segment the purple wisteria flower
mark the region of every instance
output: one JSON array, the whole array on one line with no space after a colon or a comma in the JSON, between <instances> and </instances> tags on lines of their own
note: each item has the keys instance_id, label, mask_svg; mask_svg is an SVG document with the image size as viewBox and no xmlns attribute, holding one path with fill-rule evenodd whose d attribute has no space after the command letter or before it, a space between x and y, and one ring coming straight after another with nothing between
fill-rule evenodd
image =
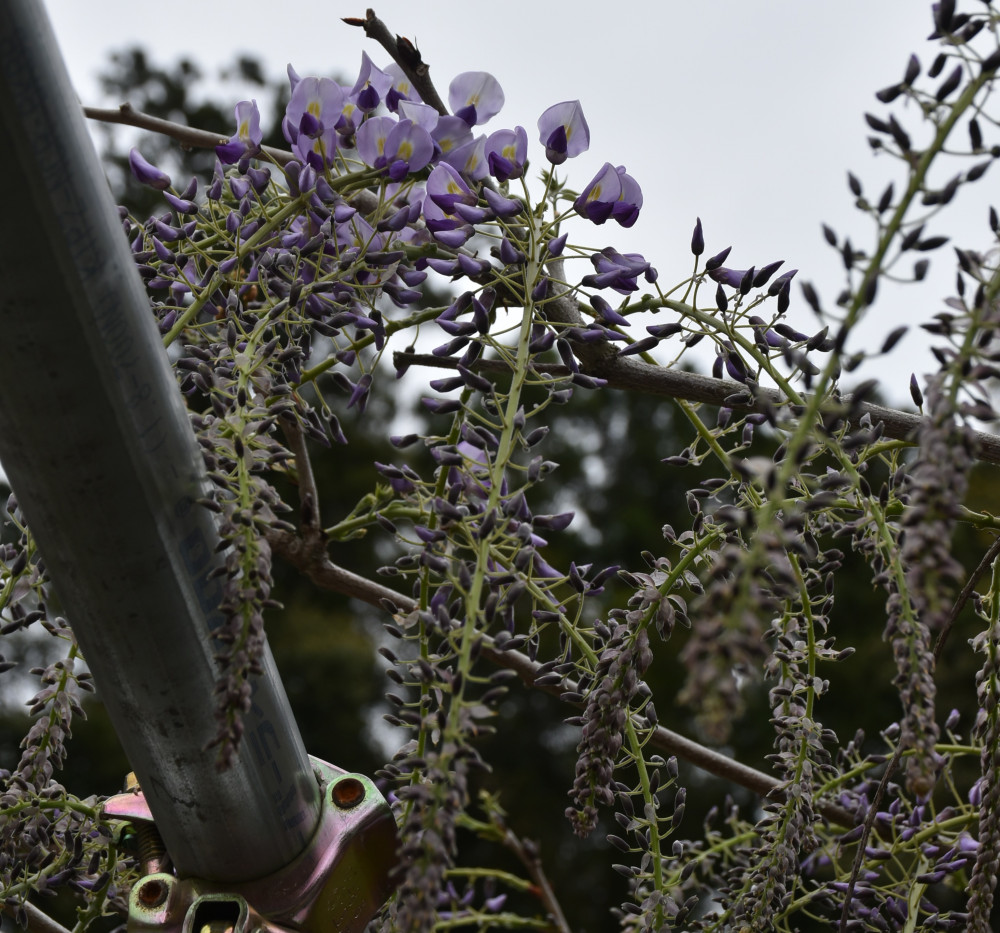
<instances>
[{"instance_id":1,"label":"purple wisteria flower","mask_svg":"<svg viewBox=\"0 0 1000 933\"><path fill-rule=\"evenodd\" d=\"M446 162L440 162L430 173L425 186L426 194L423 204L424 223L437 239L449 246L456 247L467 241L473 232L471 225L456 212L457 207L475 208L478 199L456 169Z\"/></svg>"},{"instance_id":2,"label":"purple wisteria flower","mask_svg":"<svg viewBox=\"0 0 1000 933\"><path fill-rule=\"evenodd\" d=\"M590 257L597 273L582 277L583 286L601 289L610 288L621 294L628 294L638 289L637 280L638 275L643 274L647 282L655 281L656 274L650 263L637 253L621 254L612 248L608 247Z\"/></svg>"},{"instance_id":3,"label":"purple wisteria flower","mask_svg":"<svg viewBox=\"0 0 1000 933\"><path fill-rule=\"evenodd\" d=\"M560 102L550 107L539 117L538 124L540 142L545 146L547 159L554 165L562 164L567 158L574 157L586 151L589 147L590 133L579 100Z\"/></svg>"},{"instance_id":4,"label":"purple wisteria flower","mask_svg":"<svg viewBox=\"0 0 1000 933\"><path fill-rule=\"evenodd\" d=\"M412 171L418 171L426 166L434 155L434 144L428 131L409 120L394 121L390 116L368 118L357 131L357 151L366 163L377 169L385 168L390 179L397 181Z\"/></svg>"},{"instance_id":5,"label":"purple wisteria flower","mask_svg":"<svg viewBox=\"0 0 1000 933\"><path fill-rule=\"evenodd\" d=\"M168 175L150 163L139 153L138 149L133 147L130 151L129 162L132 173L141 183L162 191L171 186L171 180Z\"/></svg>"},{"instance_id":6,"label":"purple wisteria flower","mask_svg":"<svg viewBox=\"0 0 1000 933\"><path fill-rule=\"evenodd\" d=\"M478 202L476 195L470 188L456 169L446 162L441 162L430 172L425 186L427 197L447 213L453 213L457 203L474 205Z\"/></svg>"},{"instance_id":7,"label":"purple wisteria flower","mask_svg":"<svg viewBox=\"0 0 1000 933\"><path fill-rule=\"evenodd\" d=\"M238 102L235 108L237 129L228 142L216 147L217 156L223 164L233 164L246 156L254 155L259 149L263 136L260 124L260 115L256 100Z\"/></svg>"},{"instance_id":8,"label":"purple wisteria flower","mask_svg":"<svg viewBox=\"0 0 1000 933\"><path fill-rule=\"evenodd\" d=\"M497 114L503 106L505 99L500 85L492 75L484 72L465 72L455 77L449 86L449 103L454 115L460 117L470 126L483 124Z\"/></svg>"},{"instance_id":9,"label":"purple wisteria flower","mask_svg":"<svg viewBox=\"0 0 1000 933\"><path fill-rule=\"evenodd\" d=\"M578 213L597 224L603 224L609 217L617 220L619 224L625 227L631 227L637 219L643 202L642 192L637 182L626 173L624 166L615 167L606 162L600 171L574 202L574 206Z\"/></svg>"},{"instance_id":10,"label":"purple wisteria flower","mask_svg":"<svg viewBox=\"0 0 1000 933\"><path fill-rule=\"evenodd\" d=\"M357 81L347 96L363 113L372 113L386 96L394 84L393 76L374 65L367 53L362 52L362 64Z\"/></svg>"},{"instance_id":11,"label":"purple wisteria flower","mask_svg":"<svg viewBox=\"0 0 1000 933\"><path fill-rule=\"evenodd\" d=\"M409 78L405 74L399 64L393 62L386 67L385 71L392 79L392 84L385 96L387 108L392 112L396 112L401 101L406 100L417 102L421 100L419 93L413 88Z\"/></svg>"},{"instance_id":12,"label":"purple wisteria flower","mask_svg":"<svg viewBox=\"0 0 1000 933\"><path fill-rule=\"evenodd\" d=\"M341 121L345 104L345 96L342 88L329 78L306 77L299 80L292 92L282 124L283 131L297 157L320 172L332 160L337 144L337 125Z\"/></svg>"},{"instance_id":13,"label":"purple wisteria flower","mask_svg":"<svg viewBox=\"0 0 1000 933\"><path fill-rule=\"evenodd\" d=\"M520 178L523 174L527 157L527 135L524 127L518 126L513 129L503 129L496 131L486 139L484 149L490 174L500 182Z\"/></svg>"},{"instance_id":14,"label":"purple wisteria flower","mask_svg":"<svg viewBox=\"0 0 1000 933\"><path fill-rule=\"evenodd\" d=\"M424 129L433 136L433 132L442 118L435 108L418 101L404 100L398 101L397 113L400 120L409 120ZM468 132L468 126L463 121L459 121L463 127ZM457 119L450 116L448 119Z\"/></svg>"},{"instance_id":15,"label":"purple wisteria flower","mask_svg":"<svg viewBox=\"0 0 1000 933\"><path fill-rule=\"evenodd\" d=\"M485 147L486 139L485 135L479 135L455 149L444 153L443 160L454 167L465 176L476 181L481 181L489 175L489 168L485 153Z\"/></svg>"},{"instance_id":16,"label":"purple wisteria flower","mask_svg":"<svg viewBox=\"0 0 1000 933\"><path fill-rule=\"evenodd\" d=\"M431 134L442 156L446 157L460 150L464 147L474 143L473 135L471 129L465 121L458 117L447 115L439 118Z\"/></svg>"}]
</instances>

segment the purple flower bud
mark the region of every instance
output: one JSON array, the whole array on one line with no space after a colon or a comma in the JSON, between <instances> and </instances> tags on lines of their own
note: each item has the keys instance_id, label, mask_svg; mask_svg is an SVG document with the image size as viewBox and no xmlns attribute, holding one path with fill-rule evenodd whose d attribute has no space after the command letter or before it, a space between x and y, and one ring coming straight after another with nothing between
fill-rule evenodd
<instances>
[{"instance_id":1,"label":"purple flower bud","mask_svg":"<svg viewBox=\"0 0 1000 933\"><path fill-rule=\"evenodd\" d=\"M691 241L691 251L695 256L699 256L703 253L705 245L701 218L697 218Z\"/></svg>"},{"instance_id":2,"label":"purple flower bud","mask_svg":"<svg viewBox=\"0 0 1000 933\"><path fill-rule=\"evenodd\" d=\"M531 295L532 300L538 302L542 301L548 296L549 286L549 279L544 276L539 279L536 285L532 288Z\"/></svg>"},{"instance_id":3,"label":"purple flower bud","mask_svg":"<svg viewBox=\"0 0 1000 933\"><path fill-rule=\"evenodd\" d=\"M144 159L137 148L131 148L129 156L129 162L132 173L141 183L162 191L169 187L171 183L169 176Z\"/></svg>"},{"instance_id":4,"label":"purple flower bud","mask_svg":"<svg viewBox=\"0 0 1000 933\"><path fill-rule=\"evenodd\" d=\"M722 266L731 251L732 247L728 247L706 261L706 270L710 272Z\"/></svg>"},{"instance_id":5,"label":"purple flower bud","mask_svg":"<svg viewBox=\"0 0 1000 933\"><path fill-rule=\"evenodd\" d=\"M462 405L461 400L436 399L432 397L423 397L421 400L422 404L431 412L435 414L448 414L453 413L461 409Z\"/></svg>"},{"instance_id":6,"label":"purple flower bud","mask_svg":"<svg viewBox=\"0 0 1000 933\"><path fill-rule=\"evenodd\" d=\"M651 336L641 339L623 348L619 352L619 356L625 356L642 353L652 349L659 343L659 338L655 336Z\"/></svg>"},{"instance_id":7,"label":"purple flower bud","mask_svg":"<svg viewBox=\"0 0 1000 933\"><path fill-rule=\"evenodd\" d=\"M549 240L546 247L549 254L554 257L561 256L568 237L568 233Z\"/></svg>"},{"instance_id":8,"label":"purple flower bud","mask_svg":"<svg viewBox=\"0 0 1000 933\"><path fill-rule=\"evenodd\" d=\"M178 214L196 214L198 209L195 202L189 199L180 198L165 190L164 195L165 200L176 210Z\"/></svg>"},{"instance_id":9,"label":"purple flower bud","mask_svg":"<svg viewBox=\"0 0 1000 933\"><path fill-rule=\"evenodd\" d=\"M499 251L499 255L502 262L506 265L518 265L523 264L526 260L526 256L524 252L513 245L507 237L502 239Z\"/></svg>"},{"instance_id":10,"label":"purple flower bud","mask_svg":"<svg viewBox=\"0 0 1000 933\"><path fill-rule=\"evenodd\" d=\"M508 219L521 213L524 208L523 202L516 198L507 198L489 188L484 186L482 190L482 194L490 209L497 218Z\"/></svg>"},{"instance_id":11,"label":"purple flower bud","mask_svg":"<svg viewBox=\"0 0 1000 933\"><path fill-rule=\"evenodd\" d=\"M784 273L773 281L768 288L768 295L773 297L781 292L785 288L790 286L791 279L795 276L798 270L794 269Z\"/></svg>"},{"instance_id":12,"label":"purple flower bud","mask_svg":"<svg viewBox=\"0 0 1000 933\"><path fill-rule=\"evenodd\" d=\"M591 298L591 305L605 323L613 325L624 326L628 326L629 322L622 314L612 308L608 302L600 296L596 295Z\"/></svg>"}]
</instances>

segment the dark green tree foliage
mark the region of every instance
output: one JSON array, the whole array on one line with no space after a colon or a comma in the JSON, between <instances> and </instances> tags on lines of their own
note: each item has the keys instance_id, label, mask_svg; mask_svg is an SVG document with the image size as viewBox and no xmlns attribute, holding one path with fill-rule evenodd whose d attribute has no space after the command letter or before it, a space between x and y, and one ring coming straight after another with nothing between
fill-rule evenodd
<instances>
[{"instance_id":1,"label":"dark green tree foliage","mask_svg":"<svg viewBox=\"0 0 1000 933\"><path fill-rule=\"evenodd\" d=\"M920 322L938 341L939 374L912 387L918 416L878 408L875 385L852 386L850 374L865 356L890 353L900 333L866 354L849 340L888 275L920 281L945 240L933 232L934 213L983 176L995 155L987 107L1000 55L989 42L1000 16L988 2L964 13L943 2L933 7L935 58L926 70L915 55L868 119L872 147L898 159L902 181L875 196L850 174L851 197L876 230L870 254L828 227L823 234L844 260L845 286L835 309L806 282L801 295L826 326L805 334L780 263L730 269L727 249L708 258L700 221L691 240L697 270L671 292L645 260L561 241L569 213L630 224L642 200L628 175L609 166L578 198L555 168L572 155L578 114L566 104L543 133L545 195L536 203L517 180L525 168L513 136L490 164L492 183L460 178L442 192L439 168L365 156L364 128L340 126L335 160L315 142L273 162L255 147L287 145L277 122L225 171L208 152L143 136L143 156L177 178L199 177L199 203L164 218L156 167L138 184L109 130L106 155L112 189L129 210L127 226L217 490L207 506L248 559L275 553L266 587L233 603L231 634L253 642L269 600L268 635L310 753L376 776L395 795L402 840L401 890L377 921L380 929L511 928L744 931L989 929L1000 842L998 621L996 438L976 436L972 424L997 420L990 401L998 302L997 213L958 250L957 295ZM87 801L58 838L32 802L113 790L125 769L86 679L31 633L42 627L73 645L13 498L0 553L0 606L5 657L34 668L43 685L25 718L5 707L0 746L7 787L0 812L0 879L10 914L25 895L50 888L83 896L82 929L104 912L118 919L135 865L91 833L101 822ZM104 88L144 113L218 133L232 124L232 106L201 100L198 68L187 61L162 69L137 50L115 57ZM655 348L707 341L717 349L712 380L658 364ZM244 58L227 75L286 109L287 94ZM219 709L221 762L238 737L233 704ZM391 364L422 379L412 398L395 387ZM226 658L219 679L236 688L249 673ZM595 275L569 277L565 256L590 259ZM488 82L469 104L451 100L458 114L488 107ZM354 241L339 227L353 210L368 226ZM446 292L420 276L429 266L457 282ZM241 241L254 247L250 264L226 264ZM341 566L367 581L353 591L336 577ZM929 166L952 161L951 181L939 185ZM163 227L198 222L165 247ZM305 119L299 140L327 138ZM703 743L680 746L664 726ZM246 494L266 507L241 513ZM419 212L406 199L427 186ZM460 242L464 222L481 235Z\"/></svg>"}]
</instances>

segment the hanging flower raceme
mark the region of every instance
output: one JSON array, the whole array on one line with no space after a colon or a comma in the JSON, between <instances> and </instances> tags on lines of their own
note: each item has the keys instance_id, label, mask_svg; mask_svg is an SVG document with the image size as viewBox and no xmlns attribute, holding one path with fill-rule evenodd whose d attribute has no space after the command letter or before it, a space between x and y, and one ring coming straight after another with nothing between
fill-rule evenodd
<instances>
[{"instance_id":1,"label":"hanging flower raceme","mask_svg":"<svg viewBox=\"0 0 1000 933\"><path fill-rule=\"evenodd\" d=\"M610 163L606 163L575 201L574 206L578 213L597 224L603 224L609 217L616 220L624 227L631 227L637 219L643 201L641 189L636 181L626 173L624 166L613 167Z\"/></svg>"},{"instance_id":2,"label":"hanging flower raceme","mask_svg":"<svg viewBox=\"0 0 1000 933\"><path fill-rule=\"evenodd\" d=\"M538 124L540 142L545 146L547 159L554 165L562 164L567 158L574 157L586 151L589 147L590 133L579 100L558 103L548 108L539 118Z\"/></svg>"},{"instance_id":3,"label":"hanging flower raceme","mask_svg":"<svg viewBox=\"0 0 1000 933\"><path fill-rule=\"evenodd\" d=\"M216 147L217 156L224 165L233 164L243 158L255 155L259 150L263 136L260 124L260 116L256 100L240 101L235 108L237 130L227 143Z\"/></svg>"}]
</instances>

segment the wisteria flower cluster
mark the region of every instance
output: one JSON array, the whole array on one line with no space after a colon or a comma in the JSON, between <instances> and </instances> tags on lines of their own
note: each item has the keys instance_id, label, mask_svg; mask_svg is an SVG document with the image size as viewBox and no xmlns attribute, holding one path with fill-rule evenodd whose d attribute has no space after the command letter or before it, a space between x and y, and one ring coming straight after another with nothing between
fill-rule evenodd
<instances>
[{"instance_id":1,"label":"wisteria flower cluster","mask_svg":"<svg viewBox=\"0 0 1000 933\"><path fill-rule=\"evenodd\" d=\"M239 746L274 598L274 561L287 562L318 585L366 600L382 612L390 725L401 735L398 754L376 775L391 793L400 831L397 892L375 922L378 929L569 928L536 847L509 829L499 800L474 791L490 764L482 750L515 683L559 696L577 738L576 769L566 775L568 827L582 838L599 831L629 892L614 915L622 930L745 931L806 929L809 922L844 930L989 930L1000 844L997 807L999 546L987 545L979 568L962 566L953 545L959 523L995 539L998 519L966 504L976 459L1000 463L1000 440L976 429L998 420L992 401L1000 305L999 218L991 208L982 244L957 249L956 295L921 325L935 337L938 372L910 381L915 414L880 407L875 382L851 382L861 362L893 352L907 328L894 329L877 348L858 344L857 331L884 290L926 277L929 257L946 244L935 218L963 186L979 181L1000 150L993 142L1000 14L989 2L966 14L945 0L932 6L936 58L927 70L915 55L877 101L915 106L867 115L872 149L894 158L904 178L873 197L849 174L850 195L875 232L868 250L824 226L844 270L844 289L832 304L773 257L752 265L694 221L686 277L666 285L649 258L594 238L640 222L643 190L616 158L577 190L561 172L592 144L581 101L553 102L532 127L484 128L504 110L501 83L482 71L457 75L442 102L411 43L386 44L396 61L382 69L365 54L353 85L289 70L289 98L281 123L288 150L266 148L257 102L241 101L210 180L179 184L133 149L132 174L165 198L162 214L121 219L213 484L201 505L215 514L225 547L214 753L224 770ZM0 545L0 636L42 626L68 646L63 660L43 669L22 763L5 778L0 821L0 900L19 918L28 892L65 886L86 894L87 920L119 908L137 867L118 855L114 827L55 781L65 738L87 688L69 622L51 617L45 568L13 499L7 507L17 543ZM605 387L659 397L686 427L661 463L664 473L694 472L681 529L657 500L641 503L663 517L662 542L611 565L556 555L583 504L552 496L551 413ZM837 672L859 661L838 623L845 566L854 559L886 599L878 629L898 698L878 739L843 742L825 720L837 702ZM420 391L419 429L390 437L394 453L372 465L374 488L353 510L325 527L311 458L325 447L346 458L355 423L393 378L430 372ZM978 712L963 736L957 714L940 715L940 655L966 603L974 605ZM326 545L366 533L386 543L379 581L350 577L332 563ZM738 763L726 750L756 701L774 743L765 771ZM739 789L695 827L685 824L691 764ZM460 857L464 831L491 842L523 868L470 867ZM678 656L683 672L675 693L654 696L651 675ZM712 348L711 374L684 371L688 349ZM378 33L374 14L352 23Z\"/></svg>"}]
</instances>

